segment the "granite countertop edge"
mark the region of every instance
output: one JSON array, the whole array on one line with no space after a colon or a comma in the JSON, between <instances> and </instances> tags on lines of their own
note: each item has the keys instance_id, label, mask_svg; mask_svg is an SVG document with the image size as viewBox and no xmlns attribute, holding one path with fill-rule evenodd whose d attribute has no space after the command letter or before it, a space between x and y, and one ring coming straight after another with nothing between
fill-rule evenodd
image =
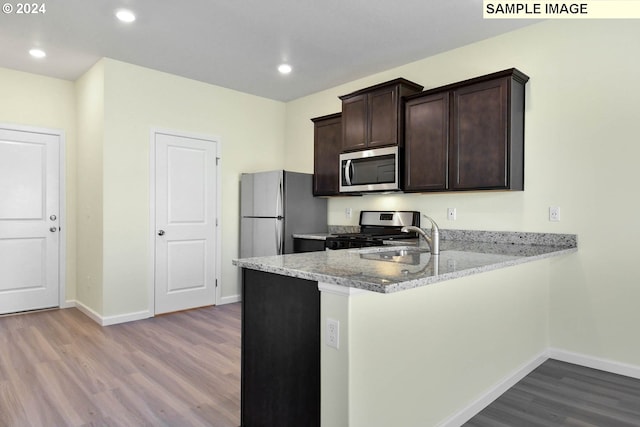
<instances>
[{"instance_id":1,"label":"granite countertop edge","mask_svg":"<svg viewBox=\"0 0 640 427\"><path fill-rule=\"evenodd\" d=\"M468 259L473 261L468 266L464 265L454 271L446 271L448 268L439 268L440 271L414 278L405 277L400 274L386 278L377 276L373 273L369 275L367 269L384 264L384 261L370 260L363 270L350 270L339 265L331 258L331 254L341 253L339 258L356 257L361 253L350 249L336 251L316 252L278 256L251 258L233 260L233 264L239 267L341 286L381 293L392 293L424 286L445 281L535 261L569 254L577 252L577 236L568 234L504 232L453 231L441 243L445 248L449 245L448 251L443 251L441 257L452 257L463 265ZM446 265L445 259L441 261Z\"/></svg>"},{"instance_id":2,"label":"granite countertop edge","mask_svg":"<svg viewBox=\"0 0 640 427\"><path fill-rule=\"evenodd\" d=\"M432 276L428 278L423 278L410 281L402 282L376 289L367 289L381 293L391 293L428 285L444 281L473 275L485 272L496 270L540 260L564 255L577 252L577 247L575 248L567 248L552 252L510 260L500 262L450 273L441 274L436 276Z\"/></svg>"}]
</instances>

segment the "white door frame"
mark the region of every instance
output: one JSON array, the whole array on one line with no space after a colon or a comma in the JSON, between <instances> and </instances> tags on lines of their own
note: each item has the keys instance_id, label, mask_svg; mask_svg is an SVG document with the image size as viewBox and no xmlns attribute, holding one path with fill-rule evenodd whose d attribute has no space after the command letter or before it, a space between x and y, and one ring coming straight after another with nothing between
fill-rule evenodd
<instances>
[{"instance_id":1,"label":"white door frame","mask_svg":"<svg viewBox=\"0 0 640 427\"><path fill-rule=\"evenodd\" d=\"M66 298L66 209L66 183L65 178L66 174L65 159L66 155L65 134L63 130L59 129L46 128L5 123L0 123L0 129L52 135L57 136L59 141L59 201L59 242L58 289L59 287L58 300L59 308L69 308L75 306L75 301L67 301Z\"/></svg>"},{"instance_id":2,"label":"white door frame","mask_svg":"<svg viewBox=\"0 0 640 427\"><path fill-rule=\"evenodd\" d=\"M156 176L155 161L156 153L155 138L156 134L164 134L178 137L191 138L208 141L215 144L216 170L216 198L215 202L216 206L215 240L214 244L216 249L215 260L215 296L214 305L218 305L220 300L221 286L221 222L221 146L220 138L215 136L158 128L151 128L150 133L150 153L149 164L150 176L149 199L149 276L151 279L149 283L148 290L149 312L155 316L155 255L156 233L155 215L156 211L156 198L155 194L156 182Z\"/></svg>"}]
</instances>

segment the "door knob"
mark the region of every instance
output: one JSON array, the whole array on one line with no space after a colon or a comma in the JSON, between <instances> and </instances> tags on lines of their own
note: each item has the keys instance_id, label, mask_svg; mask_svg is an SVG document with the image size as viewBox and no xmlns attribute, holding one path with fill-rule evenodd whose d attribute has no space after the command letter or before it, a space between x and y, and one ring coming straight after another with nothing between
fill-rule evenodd
<instances>
[{"instance_id":1,"label":"door knob","mask_svg":"<svg viewBox=\"0 0 640 427\"><path fill-rule=\"evenodd\" d=\"M163 230L159 230L158 233L159 236L163 236L165 233L165 231Z\"/></svg>"},{"instance_id":2,"label":"door knob","mask_svg":"<svg viewBox=\"0 0 640 427\"><path fill-rule=\"evenodd\" d=\"M57 227L50 227L50 232L55 232L57 231Z\"/></svg>"}]
</instances>

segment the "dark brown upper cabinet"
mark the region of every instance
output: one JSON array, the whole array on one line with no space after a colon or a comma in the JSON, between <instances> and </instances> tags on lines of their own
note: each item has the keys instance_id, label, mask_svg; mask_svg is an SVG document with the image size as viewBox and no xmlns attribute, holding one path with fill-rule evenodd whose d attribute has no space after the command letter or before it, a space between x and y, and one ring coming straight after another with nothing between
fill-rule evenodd
<instances>
[{"instance_id":1,"label":"dark brown upper cabinet","mask_svg":"<svg viewBox=\"0 0 640 427\"><path fill-rule=\"evenodd\" d=\"M525 85L529 77L516 69L510 69L434 89L407 98L405 108L405 191L486 190L497 189L524 190L524 123Z\"/></svg>"},{"instance_id":2,"label":"dark brown upper cabinet","mask_svg":"<svg viewBox=\"0 0 640 427\"><path fill-rule=\"evenodd\" d=\"M406 103L405 122L405 191L431 191L446 190L448 186L448 158L449 136L449 92L438 92L412 99Z\"/></svg>"},{"instance_id":3,"label":"dark brown upper cabinet","mask_svg":"<svg viewBox=\"0 0 640 427\"><path fill-rule=\"evenodd\" d=\"M403 145L403 118L402 97L421 92L422 86L402 78L394 80L356 91L347 95L340 96L342 103L342 151L353 151L392 145Z\"/></svg>"},{"instance_id":4,"label":"dark brown upper cabinet","mask_svg":"<svg viewBox=\"0 0 640 427\"><path fill-rule=\"evenodd\" d=\"M311 119L314 124L314 165L313 192L314 196L330 196L339 194L339 155L342 149L342 126L341 113L328 115Z\"/></svg>"}]
</instances>

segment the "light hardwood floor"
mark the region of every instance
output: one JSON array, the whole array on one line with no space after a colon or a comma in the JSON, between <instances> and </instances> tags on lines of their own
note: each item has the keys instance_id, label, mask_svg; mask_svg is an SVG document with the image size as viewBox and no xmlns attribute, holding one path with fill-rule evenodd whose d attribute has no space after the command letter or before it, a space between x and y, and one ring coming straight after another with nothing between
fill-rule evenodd
<instances>
[{"instance_id":1,"label":"light hardwood floor","mask_svg":"<svg viewBox=\"0 0 640 427\"><path fill-rule=\"evenodd\" d=\"M119 325L101 327L75 309L55 310L12 316L0 317L0 427L45 426L178 426L237 427L240 423L240 303L199 309ZM586 427L640 427L640 380L630 378L556 361L550 359L469 421L464 427L542 427L563 426Z\"/></svg>"},{"instance_id":2,"label":"light hardwood floor","mask_svg":"<svg viewBox=\"0 0 640 427\"><path fill-rule=\"evenodd\" d=\"M54 310L0 318L0 426L196 426L237 427L240 423L240 303L223 306L204 308L113 326L101 327L76 309Z\"/></svg>"}]
</instances>

